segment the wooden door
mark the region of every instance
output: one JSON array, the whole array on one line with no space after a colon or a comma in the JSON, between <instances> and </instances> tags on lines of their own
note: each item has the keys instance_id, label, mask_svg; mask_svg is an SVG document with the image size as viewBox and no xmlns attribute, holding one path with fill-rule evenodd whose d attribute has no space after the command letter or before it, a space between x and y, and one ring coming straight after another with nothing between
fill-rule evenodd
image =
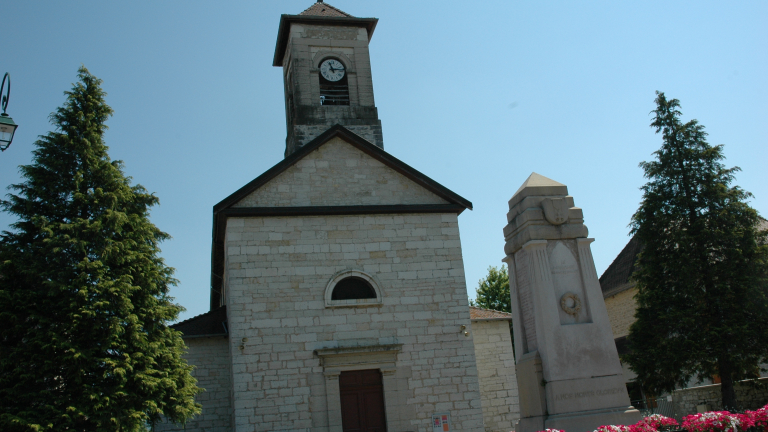
<instances>
[{"instance_id":1,"label":"wooden door","mask_svg":"<svg viewBox=\"0 0 768 432\"><path fill-rule=\"evenodd\" d=\"M359 371L342 371L339 378L343 432L386 432L386 426L382 379L381 372L377 370L361 370Z\"/></svg>"}]
</instances>

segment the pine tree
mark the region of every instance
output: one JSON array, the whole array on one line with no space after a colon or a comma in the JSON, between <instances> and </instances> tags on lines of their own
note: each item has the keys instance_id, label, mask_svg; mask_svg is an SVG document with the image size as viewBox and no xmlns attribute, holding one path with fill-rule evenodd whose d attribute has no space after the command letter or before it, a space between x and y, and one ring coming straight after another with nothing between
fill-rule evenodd
<instances>
[{"instance_id":1,"label":"pine tree","mask_svg":"<svg viewBox=\"0 0 768 432\"><path fill-rule=\"evenodd\" d=\"M66 93L66 103L49 117L56 130L38 138L32 164L20 167L25 182L10 187L17 192L1 203L5 210L19 219L0 239L0 430L138 431L162 416L181 423L200 410L193 397L199 392L189 366L181 357L185 347L179 333L166 326L182 310L167 293L176 280L159 255L159 243L170 237L148 221L149 211L159 200L139 185L132 186L119 161L110 161L103 138L112 109L105 103L101 82L83 67L79 68L79 81Z\"/></svg>"},{"instance_id":2,"label":"pine tree","mask_svg":"<svg viewBox=\"0 0 768 432\"><path fill-rule=\"evenodd\" d=\"M655 152L656 160L640 164L648 181L642 188L643 197L639 208L632 218L631 229L644 246L634 276L638 287L636 320L630 329L629 340L632 352L627 359L644 387L656 394L687 386L692 379L700 380L719 375L722 381L721 390L723 407L737 407L734 381L757 377L758 365L768 360L768 297L767 284L768 254L765 231L760 231L761 218L746 202L751 195L732 183L739 168L724 168L722 145L712 146L707 143L704 128L695 119L683 124L678 99L667 100L664 94L657 92L656 107L651 125L663 138L662 148Z\"/></svg>"}]
</instances>

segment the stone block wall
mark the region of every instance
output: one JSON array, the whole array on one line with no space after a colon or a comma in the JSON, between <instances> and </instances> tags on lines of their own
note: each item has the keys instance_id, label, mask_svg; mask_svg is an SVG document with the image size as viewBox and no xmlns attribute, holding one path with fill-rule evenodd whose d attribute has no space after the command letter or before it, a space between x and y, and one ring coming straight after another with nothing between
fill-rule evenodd
<instances>
[{"instance_id":1,"label":"stone block wall","mask_svg":"<svg viewBox=\"0 0 768 432\"><path fill-rule=\"evenodd\" d=\"M286 83L285 87L287 122L286 157L335 124L341 124L375 145L383 149L383 138L381 125L375 105L368 42L368 34L365 28L333 26L318 26L293 23L291 27L289 41L283 61ZM334 57L345 65L349 88L349 105L321 106L319 75L319 63L327 57Z\"/></svg>"},{"instance_id":2,"label":"stone block wall","mask_svg":"<svg viewBox=\"0 0 768 432\"><path fill-rule=\"evenodd\" d=\"M614 338L618 338L629 334L629 328L635 320L636 300L633 298L637 291L634 287L605 298L605 303Z\"/></svg>"},{"instance_id":3,"label":"stone block wall","mask_svg":"<svg viewBox=\"0 0 768 432\"><path fill-rule=\"evenodd\" d=\"M330 391L333 377L328 375L316 351L339 348L400 345L392 370L382 371L396 382L397 397L389 398L386 384L384 394L394 405L386 407L390 431L427 431L433 413L450 412L453 431L483 431L478 377L472 340L463 335L460 326L470 327L468 303L456 214L392 214L364 216L318 216L230 218L227 223L225 284L233 368L235 431L309 430L327 432L330 419L339 414L328 408L335 398ZM339 271L356 270L372 275L383 292L381 304L367 307L326 307L324 296L329 282ZM347 196L354 196L354 187L348 184ZM244 337L248 341L239 349Z\"/></svg>"},{"instance_id":4,"label":"stone block wall","mask_svg":"<svg viewBox=\"0 0 768 432\"><path fill-rule=\"evenodd\" d=\"M720 384L713 384L674 391L672 396L676 417L681 418L688 415L697 413L697 405L704 404L708 405L710 411L718 411L723 410ZM738 402L745 409L756 409L768 404L768 388L755 388L747 383L741 382L734 385ZM762 378L757 380L764 385L768 384L768 378Z\"/></svg>"},{"instance_id":5,"label":"stone block wall","mask_svg":"<svg viewBox=\"0 0 768 432\"><path fill-rule=\"evenodd\" d=\"M383 149L383 136L381 124L369 125L357 125L355 120L347 121L336 119L330 119L322 124L300 125L295 125L289 132L286 141L286 157L303 146L311 141L336 124L340 124L352 132L371 143Z\"/></svg>"},{"instance_id":6,"label":"stone block wall","mask_svg":"<svg viewBox=\"0 0 768 432\"><path fill-rule=\"evenodd\" d=\"M515 361L508 320L491 320L489 321L472 321L472 328L479 379L485 431L490 432L507 432L513 430L520 416L517 380L515 370Z\"/></svg>"},{"instance_id":7,"label":"stone block wall","mask_svg":"<svg viewBox=\"0 0 768 432\"><path fill-rule=\"evenodd\" d=\"M310 206L434 204L448 204L446 201L389 167L339 138L334 138L321 146L298 162L277 176L273 180L242 199L233 207L277 207Z\"/></svg>"},{"instance_id":8,"label":"stone block wall","mask_svg":"<svg viewBox=\"0 0 768 432\"><path fill-rule=\"evenodd\" d=\"M177 425L166 422L155 425L154 432L188 431L209 432L231 432L232 405L230 397L231 387L231 375L229 346L228 339L223 337L210 337L206 338L192 338L184 339L189 351L184 357L188 363L195 366L192 375L198 380L197 385L206 390L196 397L196 401L202 405L202 413L184 425Z\"/></svg>"}]
</instances>

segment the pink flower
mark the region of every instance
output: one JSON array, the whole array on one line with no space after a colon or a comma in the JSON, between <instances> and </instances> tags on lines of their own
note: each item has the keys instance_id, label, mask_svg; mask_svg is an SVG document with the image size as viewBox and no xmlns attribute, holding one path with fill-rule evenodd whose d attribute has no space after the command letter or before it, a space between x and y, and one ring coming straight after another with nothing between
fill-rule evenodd
<instances>
[{"instance_id":1,"label":"pink flower","mask_svg":"<svg viewBox=\"0 0 768 432\"><path fill-rule=\"evenodd\" d=\"M699 414L691 415L684 417L682 427L690 432L737 432L742 431L740 419L735 415L727 411L713 411Z\"/></svg>"},{"instance_id":2,"label":"pink flower","mask_svg":"<svg viewBox=\"0 0 768 432\"><path fill-rule=\"evenodd\" d=\"M714 411L698 414L690 415L683 418L682 428L690 432L744 432L751 427L756 427L768 432L768 405L756 410L746 412L742 414L734 414L727 411ZM662 426L680 426L676 420L659 414L653 414L630 426L620 425L602 425L592 432L658 432ZM538 432L566 432L558 429L546 429Z\"/></svg>"},{"instance_id":3,"label":"pink flower","mask_svg":"<svg viewBox=\"0 0 768 432\"><path fill-rule=\"evenodd\" d=\"M679 426L678 422L674 419L658 414L653 414L643 419L633 426L636 428L636 432L654 432L659 430L663 426Z\"/></svg>"},{"instance_id":4,"label":"pink flower","mask_svg":"<svg viewBox=\"0 0 768 432\"><path fill-rule=\"evenodd\" d=\"M768 429L768 405L765 406L754 411L747 411L743 414L739 415L742 422L744 426L742 427L745 429L749 427L754 426L760 429L764 430Z\"/></svg>"},{"instance_id":5,"label":"pink flower","mask_svg":"<svg viewBox=\"0 0 768 432\"><path fill-rule=\"evenodd\" d=\"M656 429L651 425L643 423L642 420L636 424L629 427L630 431L631 432L657 432L657 429Z\"/></svg>"},{"instance_id":6,"label":"pink flower","mask_svg":"<svg viewBox=\"0 0 768 432\"><path fill-rule=\"evenodd\" d=\"M594 432L632 432L629 426L621 425L605 425L597 428Z\"/></svg>"}]
</instances>

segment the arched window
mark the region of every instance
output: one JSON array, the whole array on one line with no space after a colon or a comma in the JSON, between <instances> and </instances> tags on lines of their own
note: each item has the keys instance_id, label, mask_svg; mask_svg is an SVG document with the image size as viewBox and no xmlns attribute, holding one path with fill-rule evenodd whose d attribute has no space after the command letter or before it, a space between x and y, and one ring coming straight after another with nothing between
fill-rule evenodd
<instances>
[{"instance_id":1,"label":"arched window","mask_svg":"<svg viewBox=\"0 0 768 432\"><path fill-rule=\"evenodd\" d=\"M349 276L339 281L332 290L332 300L366 299L376 298L376 294L371 284L362 278L354 276Z\"/></svg>"},{"instance_id":2,"label":"arched window","mask_svg":"<svg viewBox=\"0 0 768 432\"><path fill-rule=\"evenodd\" d=\"M326 286L325 299L326 307L378 306L382 304L382 294L378 284L372 276L366 273L355 270L348 270L337 273Z\"/></svg>"}]
</instances>

